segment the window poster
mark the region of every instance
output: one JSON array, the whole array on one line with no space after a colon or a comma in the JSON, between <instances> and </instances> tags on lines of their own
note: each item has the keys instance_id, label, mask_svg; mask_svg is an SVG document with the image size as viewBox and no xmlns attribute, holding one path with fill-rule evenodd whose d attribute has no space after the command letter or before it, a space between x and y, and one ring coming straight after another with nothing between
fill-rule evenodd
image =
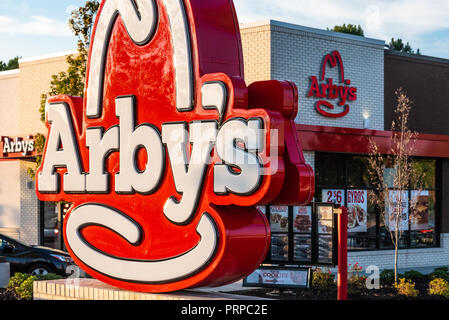
<instances>
[{"instance_id":1,"label":"window poster","mask_svg":"<svg viewBox=\"0 0 449 320\"><path fill-rule=\"evenodd\" d=\"M344 205L345 191L344 189L323 189L322 192L322 202L329 203L339 204L340 205Z\"/></svg>"},{"instance_id":2,"label":"window poster","mask_svg":"<svg viewBox=\"0 0 449 320\"><path fill-rule=\"evenodd\" d=\"M293 257L294 261L303 262L312 262L312 206L294 206L293 209L293 231L301 234L295 234L293 242L294 247L293 252Z\"/></svg>"},{"instance_id":3,"label":"window poster","mask_svg":"<svg viewBox=\"0 0 449 320\"><path fill-rule=\"evenodd\" d=\"M347 197L348 219L348 233L361 233L367 232L367 220L368 216L367 209L367 190L347 190Z\"/></svg>"},{"instance_id":4,"label":"window poster","mask_svg":"<svg viewBox=\"0 0 449 320\"><path fill-rule=\"evenodd\" d=\"M288 259L289 246L288 245L288 235L286 234L272 234L271 237L271 260L278 261L287 261Z\"/></svg>"},{"instance_id":5,"label":"window poster","mask_svg":"<svg viewBox=\"0 0 449 320\"><path fill-rule=\"evenodd\" d=\"M415 191L411 191L411 200L412 206L410 214L410 230L418 230L429 229L429 191L419 191L413 190Z\"/></svg>"},{"instance_id":6,"label":"window poster","mask_svg":"<svg viewBox=\"0 0 449 320\"><path fill-rule=\"evenodd\" d=\"M386 227L391 231L396 231L396 227L397 217L399 217L398 225L399 227L399 231L404 231L408 230L409 218L408 213L409 209L408 202L408 191L403 191L391 190L389 192L389 196L386 200L386 206L385 204L386 212ZM401 202L401 205L398 203Z\"/></svg>"},{"instance_id":7,"label":"window poster","mask_svg":"<svg viewBox=\"0 0 449 320\"><path fill-rule=\"evenodd\" d=\"M274 232L288 232L288 206L279 206L273 205L275 206L270 206L270 217L271 231Z\"/></svg>"},{"instance_id":8,"label":"window poster","mask_svg":"<svg viewBox=\"0 0 449 320\"><path fill-rule=\"evenodd\" d=\"M307 233L311 233L312 231L312 210L311 206L295 206L293 209L293 232Z\"/></svg>"}]
</instances>

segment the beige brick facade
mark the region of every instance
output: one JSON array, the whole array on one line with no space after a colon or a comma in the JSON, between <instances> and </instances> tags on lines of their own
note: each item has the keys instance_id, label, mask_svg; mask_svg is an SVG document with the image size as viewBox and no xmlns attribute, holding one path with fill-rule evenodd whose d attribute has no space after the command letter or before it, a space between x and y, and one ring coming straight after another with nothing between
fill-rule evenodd
<instances>
[{"instance_id":1,"label":"beige brick facade","mask_svg":"<svg viewBox=\"0 0 449 320\"><path fill-rule=\"evenodd\" d=\"M46 129L40 118L40 96L50 90L50 83L53 75L66 70L68 66L66 60L67 55L75 52L19 60L19 70L0 72L0 112L6 116L0 117L0 136L23 136L34 135L38 133L46 134ZM0 182L0 233L5 234L31 245L38 245L40 240L39 230L40 216L39 203L35 191L35 182L28 176L27 169L36 167L34 161L14 160L0 162L0 173L4 179Z\"/></svg>"},{"instance_id":2,"label":"beige brick facade","mask_svg":"<svg viewBox=\"0 0 449 320\"><path fill-rule=\"evenodd\" d=\"M269 25L261 26L242 28L241 31L241 36L244 59L244 66L245 80L248 86L251 82L267 80L271 79L271 34Z\"/></svg>"},{"instance_id":3,"label":"beige brick facade","mask_svg":"<svg viewBox=\"0 0 449 320\"><path fill-rule=\"evenodd\" d=\"M21 134L40 133L45 133L46 131L45 127L40 120L40 115L39 111L41 94L47 93L50 89L50 83L53 75L67 70L66 55L59 55L52 57L46 57L31 59L25 59L20 61L20 120L20 130Z\"/></svg>"}]
</instances>

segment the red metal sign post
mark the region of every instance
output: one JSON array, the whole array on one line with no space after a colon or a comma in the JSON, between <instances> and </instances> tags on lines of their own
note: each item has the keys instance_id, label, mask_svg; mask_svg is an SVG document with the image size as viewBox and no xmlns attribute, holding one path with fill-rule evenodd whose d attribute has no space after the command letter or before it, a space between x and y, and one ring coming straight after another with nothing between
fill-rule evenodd
<instances>
[{"instance_id":1,"label":"red metal sign post","mask_svg":"<svg viewBox=\"0 0 449 320\"><path fill-rule=\"evenodd\" d=\"M338 289L337 300L347 300L347 279L348 275L347 252L347 232L348 216L348 212L346 207L340 207L338 210L338 277L337 281Z\"/></svg>"}]
</instances>

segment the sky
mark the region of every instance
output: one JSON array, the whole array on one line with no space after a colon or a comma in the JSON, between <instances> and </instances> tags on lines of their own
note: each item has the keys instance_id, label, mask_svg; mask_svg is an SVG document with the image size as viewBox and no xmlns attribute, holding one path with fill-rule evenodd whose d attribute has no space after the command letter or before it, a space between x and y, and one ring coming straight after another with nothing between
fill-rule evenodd
<instances>
[{"instance_id":1,"label":"sky","mask_svg":"<svg viewBox=\"0 0 449 320\"><path fill-rule=\"evenodd\" d=\"M400 38L409 43L415 50L419 48L422 54L449 59L449 0L288 0L274 1L270 0L234 0L239 21L245 23L271 19L322 29L331 28L336 25L346 24L350 23L360 25L364 29L366 37L384 40L388 43L392 37ZM67 26L67 21L71 11L84 4L86 0L0 0L0 60L7 61L11 58L18 56L25 58L67 51L76 49L76 39Z\"/></svg>"}]
</instances>

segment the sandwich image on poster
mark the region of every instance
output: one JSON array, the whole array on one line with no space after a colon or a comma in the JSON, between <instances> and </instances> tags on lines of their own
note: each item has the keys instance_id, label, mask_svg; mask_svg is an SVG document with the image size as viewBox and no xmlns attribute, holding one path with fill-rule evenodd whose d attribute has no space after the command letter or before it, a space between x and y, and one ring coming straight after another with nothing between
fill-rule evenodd
<instances>
[{"instance_id":1,"label":"sandwich image on poster","mask_svg":"<svg viewBox=\"0 0 449 320\"><path fill-rule=\"evenodd\" d=\"M270 206L270 219L271 231L274 232L288 232L288 207L286 206Z\"/></svg>"},{"instance_id":2,"label":"sandwich image on poster","mask_svg":"<svg viewBox=\"0 0 449 320\"><path fill-rule=\"evenodd\" d=\"M348 233L354 233L367 232L367 219L368 215L367 210L367 190L348 190L347 193L348 222Z\"/></svg>"},{"instance_id":3,"label":"sandwich image on poster","mask_svg":"<svg viewBox=\"0 0 449 320\"><path fill-rule=\"evenodd\" d=\"M430 202L429 191L419 191L413 190L415 191L411 191L411 202L413 205L410 211L410 230L422 230L432 228L429 224L429 204Z\"/></svg>"}]
</instances>

